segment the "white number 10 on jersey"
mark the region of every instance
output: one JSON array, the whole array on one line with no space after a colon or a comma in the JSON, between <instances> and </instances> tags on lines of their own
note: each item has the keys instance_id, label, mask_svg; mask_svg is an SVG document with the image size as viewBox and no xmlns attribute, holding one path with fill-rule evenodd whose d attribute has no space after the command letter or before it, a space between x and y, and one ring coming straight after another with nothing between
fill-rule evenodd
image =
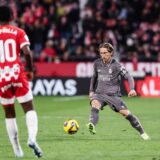
<instances>
[{"instance_id":1,"label":"white number 10 on jersey","mask_svg":"<svg viewBox=\"0 0 160 160\"><path fill-rule=\"evenodd\" d=\"M4 41L2 40L0 40L0 63L3 63L7 61L7 62L11 62L15 61L17 56L16 53L16 43L14 39L8 39Z\"/></svg>"}]
</instances>

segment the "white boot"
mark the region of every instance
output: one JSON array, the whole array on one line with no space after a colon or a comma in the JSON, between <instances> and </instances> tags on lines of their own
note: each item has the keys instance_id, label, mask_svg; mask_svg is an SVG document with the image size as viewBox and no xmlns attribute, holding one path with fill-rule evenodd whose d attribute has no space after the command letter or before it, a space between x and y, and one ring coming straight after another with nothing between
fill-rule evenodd
<instances>
[{"instance_id":1,"label":"white boot","mask_svg":"<svg viewBox=\"0 0 160 160\"><path fill-rule=\"evenodd\" d=\"M147 133L143 132L145 133L141 134L141 137L145 140L150 140L150 138Z\"/></svg>"}]
</instances>

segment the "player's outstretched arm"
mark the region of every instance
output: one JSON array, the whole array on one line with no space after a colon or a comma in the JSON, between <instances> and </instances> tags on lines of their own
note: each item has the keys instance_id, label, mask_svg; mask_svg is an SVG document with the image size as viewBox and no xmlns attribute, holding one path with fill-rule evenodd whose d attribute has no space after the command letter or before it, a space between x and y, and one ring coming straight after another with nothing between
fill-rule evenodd
<instances>
[{"instance_id":1,"label":"player's outstretched arm","mask_svg":"<svg viewBox=\"0 0 160 160\"><path fill-rule=\"evenodd\" d=\"M121 75L125 77L125 78L129 80L128 81L130 88L130 92L128 93L128 97L132 97L137 96L137 94L135 90L134 89L134 79L133 78L126 69L122 66L121 69Z\"/></svg>"}]
</instances>

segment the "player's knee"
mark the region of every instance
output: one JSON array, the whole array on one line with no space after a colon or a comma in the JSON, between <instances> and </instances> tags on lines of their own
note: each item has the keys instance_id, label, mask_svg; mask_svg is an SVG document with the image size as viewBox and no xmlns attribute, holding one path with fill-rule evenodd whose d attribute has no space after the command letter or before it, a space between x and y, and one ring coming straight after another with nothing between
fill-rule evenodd
<instances>
[{"instance_id":1,"label":"player's knee","mask_svg":"<svg viewBox=\"0 0 160 160\"><path fill-rule=\"evenodd\" d=\"M95 108L100 109L101 107L101 105L99 101L98 100L94 100L91 102L91 106Z\"/></svg>"},{"instance_id":2,"label":"player's knee","mask_svg":"<svg viewBox=\"0 0 160 160\"><path fill-rule=\"evenodd\" d=\"M127 110L120 110L119 113L125 117L127 117L130 113L130 111L126 109Z\"/></svg>"},{"instance_id":3,"label":"player's knee","mask_svg":"<svg viewBox=\"0 0 160 160\"><path fill-rule=\"evenodd\" d=\"M14 105L3 105L3 106L5 113L5 118L15 118L16 117L15 108L14 110Z\"/></svg>"},{"instance_id":4,"label":"player's knee","mask_svg":"<svg viewBox=\"0 0 160 160\"><path fill-rule=\"evenodd\" d=\"M21 105L25 113L27 113L29 111L34 110L33 102L31 101L27 101L29 102L21 103Z\"/></svg>"}]
</instances>

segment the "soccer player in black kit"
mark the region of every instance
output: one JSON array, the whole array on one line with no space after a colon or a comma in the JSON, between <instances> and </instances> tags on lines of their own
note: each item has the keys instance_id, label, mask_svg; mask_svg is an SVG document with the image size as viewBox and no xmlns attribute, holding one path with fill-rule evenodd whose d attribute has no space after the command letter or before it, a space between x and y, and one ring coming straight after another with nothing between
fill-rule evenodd
<instances>
[{"instance_id":1,"label":"soccer player in black kit","mask_svg":"<svg viewBox=\"0 0 160 160\"><path fill-rule=\"evenodd\" d=\"M105 105L109 105L114 111L118 112L122 115L129 121L133 128L134 128L140 133L141 137L145 140L149 140L151 138L144 131L144 130L137 117L131 113L128 109L126 105L120 97L121 96L120 89L120 83L122 75L125 79L128 79L129 84L130 88L130 92L128 93L128 97L133 97L137 95L135 90L134 89L134 82L133 78L127 71L124 66L123 66L113 58L113 54L114 50L113 46L109 43L101 43L98 48L99 53L101 58L97 59L94 63L93 75L91 79L90 86L89 96L91 101L91 112L89 122L87 126L91 134L96 134L96 132L95 127L98 122L99 115L99 111L101 108L102 110Z\"/></svg>"}]
</instances>

